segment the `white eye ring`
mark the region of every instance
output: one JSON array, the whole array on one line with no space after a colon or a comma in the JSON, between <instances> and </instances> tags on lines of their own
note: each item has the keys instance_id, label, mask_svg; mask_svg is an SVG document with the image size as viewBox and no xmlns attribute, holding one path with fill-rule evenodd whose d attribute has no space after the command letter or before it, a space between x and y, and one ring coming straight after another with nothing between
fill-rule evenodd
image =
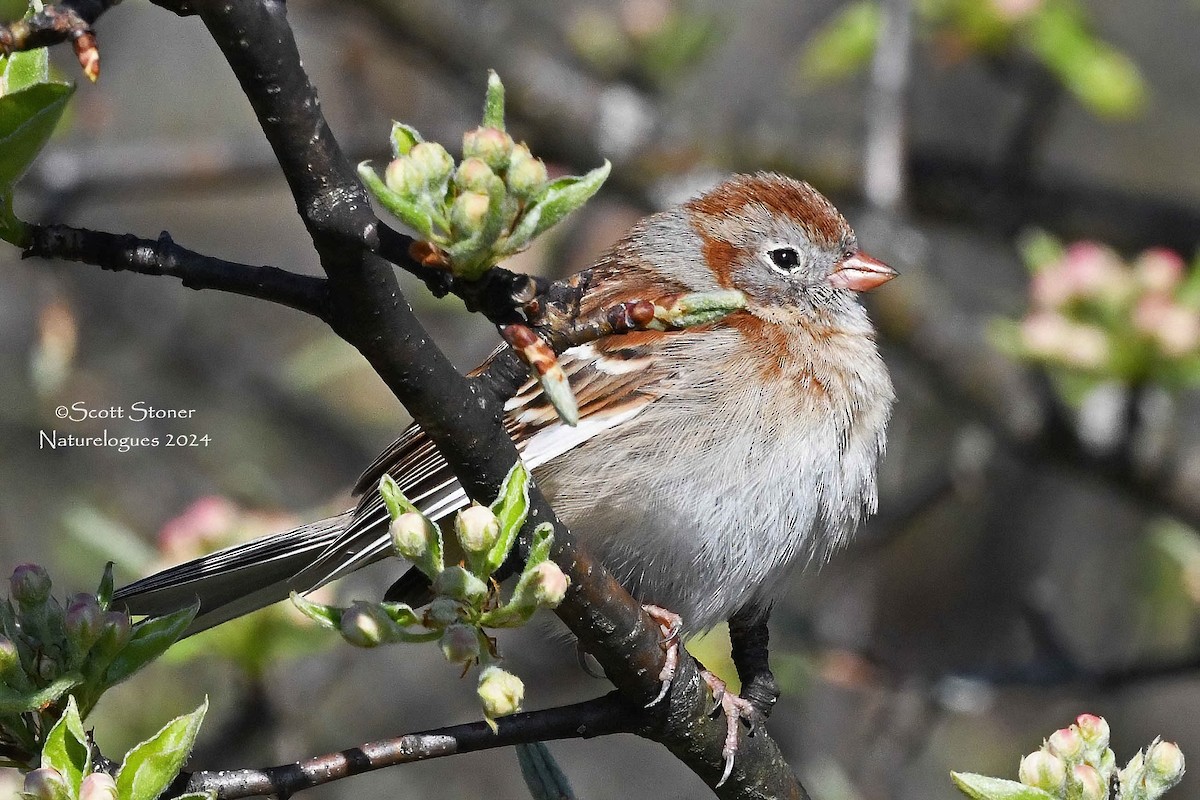
<instances>
[{"instance_id":1,"label":"white eye ring","mask_svg":"<svg viewBox=\"0 0 1200 800\"><path fill-rule=\"evenodd\" d=\"M785 244L775 244L768 247L764 253L770 267L781 274L790 276L801 266L800 254L795 247Z\"/></svg>"}]
</instances>

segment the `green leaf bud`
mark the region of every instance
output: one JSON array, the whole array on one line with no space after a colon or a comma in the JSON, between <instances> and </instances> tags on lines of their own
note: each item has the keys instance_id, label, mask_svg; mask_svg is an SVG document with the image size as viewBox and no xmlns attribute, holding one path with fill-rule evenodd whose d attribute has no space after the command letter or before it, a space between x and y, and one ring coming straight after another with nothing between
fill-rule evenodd
<instances>
[{"instance_id":1,"label":"green leaf bud","mask_svg":"<svg viewBox=\"0 0 1200 800\"><path fill-rule=\"evenodd\" d=\"M112 776L102 772L95 772L84 777L81 783L79 795L79 800L118 800L118 792L115 780Z\"/></svg>"},{"instance_id":2,"label":"green leaf bud","mask_svg":"<svg viewBox=\"0 0 1200 800\"><path fill-rule=\"evenodd\" d=\"M1021 761L1018 774L1021 782L1028 786L1036 787L1052 794L1058 794L1066 782L1066 766L1062 760L1056 756L1043 750L1038 750L1024 757Z\"/></svg>"},{"instance_id":3,"label":"green leaf bud","mask_svg":"<svg viewBox=\"0 0 1200 800\"><path fill-rule=\"evenodd\" d=\"M450 663L467 664L474 662L478 657L480 652L479 637L478 631L475 627L459 623L455 623L446 627L442 635L440 643L444 656Z\"/></svg>"},{"instance_id":4,"label":"green leaf bud","mask_svg":"<svg viewBox=\"0 0 1200 800\"><path fill-rule=\"evenodd\" d=\"M533 157L526 145L522 143L515 146L512 151L508 168L505 175L505 181L510 193L515 196L524 199L531 198L544 187L548 179L546 167L542 161Z\"/></svg>"},{"instance_id":5,"label":"green leaf bud","mask_svg":"<svg viewBox=\"0 0 1200 800\"><path fill-rule=\"evenodd\" d=\"M483 160L494 172L501 172L508 166L514 142L510 135L504 131L493 127L480 127L464 133L463 142L463 159L475 157Z\"/></svg>"},{"instance_id":6,"label":"green leaf bud","mask_svg":"<svg viewBox=\"0 0 1200 800\"><path fill-rule=\"evenodd\" d=\"M464 160L458 167L454 176L454 184L460 191L484 194L488 192L489 183L494 174L492 170L481 158L472 157Z\"/></svg>"},{"instance_id":7,"label":"green leaf bud","mask_svg":"<svg viewBox=\"0 0 1200 800\"><path fill-rule=\"evenodd\" d=\"M500 526L499 521L491 509L485 506L473 505L459 512L455 518L455 531L460 543L468 555L476 555L485 553L493 547L500 534Z\"/></svg>"},{"instance_id":8,"label":"green leaf bud","mask_svg":"<svg viewBox=\"0 0 1200 800\"><path fill-rule=\"evenodd\" d=\"M351 644L360 647L375 647L387 640L390 627L390 618L370 603L356 602L343 612L340 625L340 631L344 639Z\"/></svg>"},{"instance_id":9,"label":"green leaf bud","mask_svg":"<svg viewBox=\"0 0 1200 800\"><path fill-rule=\"evenodd\" d=\"M42 767L26 773L23 791L31 800L70 800L72 793L65 778L58 770L51 767Z\"/></svg>"},{"instance_id":10,"label":"green leaf bud","mask_svg":"<svg viewBox=\"0 0 1200 800\"><path fill-rule=\"evenodd\" d=\"M10 591L11 597L23 606L28 607L37 606L45 603L50 598L51 581L47 571L39 565L31 563L20 564L15 568L10 579Z\"/></svg>"},{"instance_id":11,"label":"green leaf bud","mask_svg":"<svg viewBox=\"0 0 1200 800\"><path fill-rule=\"evenodd\" d=\"M488 592L487 584L481 579L462 567L458 566L452 566L445 569L434 579L432 588L435 594L478 606L486 599Z\"/></svg>"},{"instance_id":12,"label":"green leaf bud","mask_svg":"<svg viewBox=\"0 0 1200 800\"><path fill-rule=\"evenodd\" d=\"M491 665L481 670L477 692L489 722L495 718L515 713L520 710L524 696L524 684L518 677L495 665Z\"/></svg>"}]
</instances>

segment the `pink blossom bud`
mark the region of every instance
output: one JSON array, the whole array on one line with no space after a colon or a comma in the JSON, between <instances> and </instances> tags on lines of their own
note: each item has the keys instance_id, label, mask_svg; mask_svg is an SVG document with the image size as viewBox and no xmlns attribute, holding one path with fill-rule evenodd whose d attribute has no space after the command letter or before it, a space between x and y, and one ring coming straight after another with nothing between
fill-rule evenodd
<instances>
[{"instance_id":1,"label":"pink blossom bud","mask_svg":"<svg viewBox=\"0 0 1200 800\"><path fill-rule=\"evenodd\" d=\"M475 157L482 160L495 172L501 172L508 166L511 152L514 146L512 138L504 131L495 128L481 127L464 133L463 144L463 159Z\"/></svg>"},{"instance_id":2,"label":"pink blossom bud","mask_svg":"<svg viewBox=\"0 0 1200 800\"><path fill-rule=\"evenodd\" d=\"M51 588L51 581L46 570L39 565L30 563L20 565L15 568L10 579L10 589L11 597L23 606L30 607L43 604L49 599Z\"/></svg>"},{"instance_id":3,"label":"pink blossom bud","mask_svg":"<svg viewBox=\"0 0 1200 800\"><path fill-rule=\"evenodd\" d=\"M452 158L442 145L435 142L421 142L412 147L407 157L423 178L426 184L430 186L444 186L454 168L454 162Z\"/></svg>"},{"instance_id":4,"label":"pink blossom bud","mask_svg":"<svg viewBox=\"0 0 1200 800\"><path fill-rule=\"evenodd\" d=\"M1061 264L1056 264L1040 271L1031 278L1031 295L1034 305L1040 308L1048 310L1059 310L1072 299L1073 286L1065 270Z\"/></svg>"},{"instance_id":5,"label":"pink blossom bud","mask_svg":"<svg viewBox=\"0 0 1200 800\"><path fill-rule=\"evenodd\" d=\"M450 663L469 664L478 658L480 651L478 631L475 627L457 623L447 626L442 635L440 643L444 656Z\"/></svg>"},{"instance_id":6,"label":"pink blossom bud","mask_svg":"<svg viewBox=\"0 0 1200 800\"><path fill-rule=\"evenodd\" d=\"M81 783L79 795L79 800L118 800L117 786L112 776L102 772L95 772L84 777Z\"/></svg>"},{"instance_id":7,"label":"pink blossom bud","mask_svg":"<svg viewBox=\"0 0 1200 800\"><path fill-rule=\"evenodd\" d=\"M1021 760L1019 770L1019 780L1026 785L1042 789L1053 794L1057 794L1064 784L1066 779L1066 767L1063 761L1056 756L1043 750L1039 750L1027 755Z\"/></svg>"},{"instance_id":8,"label":"pink blossom bud","mask_svg":"<svg viewBox=\"0 0 1200 800\"><path fill-rule=\"evenodd\" d=\"M419 170L406 155L392 160L385 169L384 180L387 187L392 191L403 196L410 197L417 195L424 191L425 185L424 177Z\"/></svg>"},{"instance_id":9,"label":"pink blossom bud","mask_svg":"<svg viewBox=\"0 0 1200 800\"><path fill-rule=\"evenodd\" d=\"M557 564L551 561L543 561L533 569L533 592L538 605L553 608L560 604L570 583L568 578Z\"/></svg>"},{"instance_id":10,"label":"pink blossom bud","mask_svg":"<svg viewBox=\"0 0 1200 800\"><path fill-rule=\"evenodd\" d=\"M1143 252L1134 263L1134 271L1140 285L1150 293L1171 294L1182 281L1185 270L1184 260L1175 252L1166 248L1152 248Z\"/></svg>"},{"instance_id":11,"label":"pink blossom bud","mask_svg":"<svg viewBox=\"0 0 1200 800\"><path fill-rule=\"evenodd\" d=\"M373 605L358 602L343 612L341 620L340 629L344 639L351 644L360 647L374 647L386 641L391 622L383 612Z\"/></svg>"},{"instance_id":12,"label":"pink blossom bud","mask_svg":"<svg viewBox=\"0 0 1200 800\"><path fill-rule=\"evenodd\" d=\"M546 167L541 160L534 158L525 144L519 144L513 148L508 168L504 178L511 194L522 199L532 197L544 186L548 178Z\"/></svg>"},{"instance_id":13,"label":"pink blossom bud","mask_svg":"<svg viewBox=\"0 0 1200 800\"><path fill-rule=\"evenodd\" d=\"M1153 745L1146 756L1145 763L1147 774L1147 783L1153 783L1158 786L1164 791L1177 783L1183 776L1185 767L1184 758L1181 750L1175 743L1160 741Z\"/></svg>"},{"instance_id":14,"label":"pink blossom bud","mask_svg":"<svg viewBox=\"0 0 1200 800\"><path fill-rule=\"evenodd\" d=\"M1090 242L1079 242L1068 247L1063 266L1073 297L1113 299L1125 296L1132 285L1132 276L1117 254L1109 248Z\"/></svg>"},{"instance_id":15,"label":"pink blossom bud","mask_svg":"<svg viewBox=\"0 0 1200 800\"><path fill-rule=\"evenodd\" d=\"M91 647L100 636L104 622L104 612L100 609L96 596L86 593L81 593L72 596L69 601L65 617L65 629L73 644L81 650L85 651Z\"/></svg>"},{"instance_id":16,"label":"pink blossom bud","mask_svg":"<svg viewBox=\"0 0 1200 800\"><path fill-rule=\"evenodd\" d=\"M1088 749L1101 752L1108 747L1110 738L1110 727L1104 718L1084 712L1076 718L1075 724L1078 731Z\"/></svg>"},{"instance_id":17,"label":"pink blossom bud","mask_svg":"<svg viewBox=\"0 0 1200 800\"><path fill-rule=\"evenodd\" d=\"M1077 729L1073 726L1068 728L1059 729L1052 734L1046 742L1050 752L1069 763L1077 761L1083 753L1084 743Z\"/></svg>"},{"instance_id":18,"label":"pink blossom bud","mask_svg":"<svg viewBox=\"0 0 1200 800\"><path fill-rule=\"evenodd\" d=\"M431 524L423 515L417 512L407 512L395 518L392 522L390 528L390 534L393 546L401 556L412 561L416 561L424 557L429 548L429 537L434 534Z\"/></svg>"},{"instance_id":19,"label":"pink blossom bud","mask_svg":"<svg viewBox=\"0 0 1200 800\"><path fill-rule=\"evenodd\" d=\"M105 613L101 635L105 642L106 647L110 648L114 653L122 648L129 642L132 632L132 622L127 612L110 611Z\"/></svg>"},{"instance_id":20,"label":"pink blossom bud","mask_svg":"<svg viewBox=\"0 0 1200 800\"><path fill-rule=\"evenodd\" d=\"M494 665L490 665L481 671L477 692L484 709L486 717L490 719L511 714L520 710L524 695L524 684L518 677Z\"/></svg>"},{"instance_id":21,"label":"pink blossom bud","mask_svg":"<svg viewBox=\"0 0 1200 800\"><path fill-rule=\"evenodd\" d=\"M500 533L499 521L489 507L478 505L473 505L457 513L455 520L455 529L457 536L465 551L471 554L479 554L487 552L495 545Z\"/></svg>"},{"instance_id":22,"label":"pink blossom bud","mask_svg":"<svg viewBox=\"0 0 1200 800\"><path fill-rule=\"evenodd\" d=\"M43 767L31 771L25 775L23 792L34 800L69 800L72 794L64 776L57 770L51 767Z\"/></svg>"},{"instance_id":23,"label":"pink blossom bud","mask_svg":"<svg viewBox=\"0 0 1200 800\"><path fill-rule=\"evenodd\" d=\"M1107 363L1111 354L1111 347L1109 339L1105 331L1097 326L1086 324L1073 324L1070 328L1070 334L1060 354L1061 360L1070 366L1082 369L1099 369Z\"/></svg>"},{"instance_id":24,"label":"pink blossom bud","mask_svg":"<svg viewBox=\"0 0 1200 800\"><path fill-rule=\"evenodd\" d=\"M1108 792L1108 786L1094 767L1086 764L1081 764L1074 767L1072 774L1074 782L1080 786L1079 800L1106 800Z\"/></svg>"},{"instance_id":25,"label":"pink blossom bud","mask_svg":"<svg viewBox=\"0 0 1200 800\"><path fill-rule=\"evenodd\" d=\"M1019 21L1035 13L1043 4L1045 0L991 0L991 5L1000 17L1011 23Z\"/></svg>"},{"instance_id":26,"label":"pink blossom bud","mask_svg":"<svg viewBox=\"0 0 1200 800\"><path fill-rule=\"evenodd\" d=\"M431 628L444 628L459 621L462 606L452 598L441 596L434 599L428 606L423 616L423 624Z\"/></svg>"},{"instance_id":27,"label":"pink blossom bud","mask_svg":"<svg viewBox=\"0 0 1200 800\"><path fill-rule=\"evenodd\" d=\"M457 168L454 178L454 184L461 191L466 191L487 194L489 183L494 174L491 168L481 158L473 157L464 160Z\"/></svg>"},{"instance_id":28,"label":"pink blossom bud","mask_svg":"<svg viewBox=\"0 0 1200 800\"><path fill-rule=\"evenodd\" d=\"M475 192L465 192L457 197L451 206L450 217L451 225L455 232L463 236L469 236L477 232L482 228L489 211L490 203L488 195Z\"/></svg>"}]
</instances>

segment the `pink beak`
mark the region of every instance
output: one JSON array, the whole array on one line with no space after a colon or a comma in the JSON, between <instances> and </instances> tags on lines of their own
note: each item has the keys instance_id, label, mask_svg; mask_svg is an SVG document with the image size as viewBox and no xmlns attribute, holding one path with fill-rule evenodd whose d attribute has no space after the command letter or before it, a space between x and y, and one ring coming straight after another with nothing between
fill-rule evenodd
<instances>
[{"instance_id":1,"label":"pink beak","mask_svg":"<svg viewBox=\"0 0 1200 800\"><path fill-rule=\"evenodd\" d=\"M864 253L859 252L842 261L827 279L832 286L857 292L873 290L900 274L896 270L884 263Z\"/></svg>"}]
</instances>

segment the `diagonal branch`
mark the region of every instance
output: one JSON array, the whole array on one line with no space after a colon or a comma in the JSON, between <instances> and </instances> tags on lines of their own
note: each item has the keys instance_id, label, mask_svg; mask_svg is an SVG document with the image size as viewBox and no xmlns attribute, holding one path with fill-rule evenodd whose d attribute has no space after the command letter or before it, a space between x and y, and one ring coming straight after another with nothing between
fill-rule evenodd
<instances>
[{"instance_id":1,"label":"diagonal branch","mask_svg":"<svg viewBox=\"0 0 1200 800\"><path fill-rule=\"evenodd\" d=\"M96 265L106 270L175 277L190 289L213 289L274 302L326 319L326 283L324 279L290 272L276 267L247 265L200 254L177 245L165 230L157 240L142 239L130 234L116 234L58 225L30 225L30 243L23 252L23 257L54 258Z\"/></svg>"}]
</instances>

